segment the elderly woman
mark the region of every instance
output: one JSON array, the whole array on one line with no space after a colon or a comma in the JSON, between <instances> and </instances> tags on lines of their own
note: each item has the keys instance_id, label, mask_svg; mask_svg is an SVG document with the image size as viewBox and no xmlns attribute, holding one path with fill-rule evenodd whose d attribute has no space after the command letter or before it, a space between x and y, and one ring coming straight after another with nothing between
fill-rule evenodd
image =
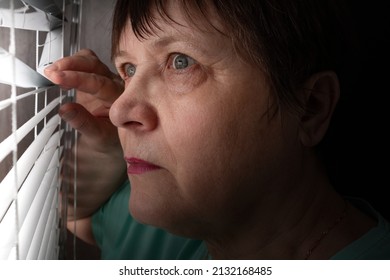
<instances>
[{"instance_id":1,"label":"elderly woman","mask_svg":"<svg viewBox=\"0 0 390 280\"><path fill-rule=\"evenodd\" d=\"M98 105L91 109L90 102L83 102L92 114L76 104L67 104L61 108L62 117L82 133L81 140L87 148L81 154L86 166L82 178L78 215L70 217L70 229L75 221L78 225L77 235L101 247L103 258L264 259L388 259L390 255L390 234L388 222L364 201L343 198L333 188L317 155L316 147L325 135L340 94L336 70L343 54L341 0L282 1L278 0L218 1L151 1L119 0L116 5L113 24L112 56L122 82L102 64L93 52L84 50L71 57L65 58L46 69L46 75L57 84L89 93ZM117 127L122 151L118 147L116 133L112 131L111 123ZM129 179L120 188L125 169Z\"/></svg>"}]
</instances>

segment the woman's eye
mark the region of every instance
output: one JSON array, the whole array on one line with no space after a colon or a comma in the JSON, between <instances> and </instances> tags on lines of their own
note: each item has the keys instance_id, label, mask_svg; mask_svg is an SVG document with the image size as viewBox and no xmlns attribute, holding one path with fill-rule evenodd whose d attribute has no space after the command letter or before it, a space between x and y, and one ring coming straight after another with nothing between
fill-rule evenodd
<instances>
[{"instance_id":1,"label":"woman's eye","mask_svg":"<svg viewBox=\"0 0 390 280\"><path fill-rule=\"evenodd\" d=\"M133 77L135 74L136 70L136 66L135 66L132 64L128 63L124 65L123 70L124 68L124 73L126 77Z\"/></svg>"},{"instance_id":2,"label":"woman's eye","mask_svg":"<svg viewBox=\"0 0 390 280\"><path fill-rule=\"evenodd\" d=\"M196 63L196 61L192 58L186 55L182 54L175 54L172 59L172 67L177 70L185 69L186 68Z\"/></svg>"}]
</instances>

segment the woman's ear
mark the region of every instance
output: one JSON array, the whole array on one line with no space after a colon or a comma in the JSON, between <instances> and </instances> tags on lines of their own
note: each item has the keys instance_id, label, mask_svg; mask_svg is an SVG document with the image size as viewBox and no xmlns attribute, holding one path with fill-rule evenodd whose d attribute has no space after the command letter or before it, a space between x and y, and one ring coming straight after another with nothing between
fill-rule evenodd
<instances>
[{"instance_id":1,"label":"woman's ear","mask_svg":"<svg viewBox=\"0 0 390 280\"><path fill-rule=\"evenodd\" d=\"M303 94L303 104L305 109L303 114L301 117L301 126L299 134L301 142L304 146L311 147L317 145L323 138L328 128L330 121L339 98L340 92L339 82L336 74L331 71L325 71L314 74L305 82L302 94Z\"/></svg>"}]
</instances>

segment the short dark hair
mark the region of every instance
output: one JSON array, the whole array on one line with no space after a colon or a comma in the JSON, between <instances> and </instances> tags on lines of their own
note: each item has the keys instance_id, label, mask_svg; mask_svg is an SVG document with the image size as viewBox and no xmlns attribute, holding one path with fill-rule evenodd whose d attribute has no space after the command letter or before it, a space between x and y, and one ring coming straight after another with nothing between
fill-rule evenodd
<instances>
[{"instance_id":1,"label":"short dark hair","mask_svg":"<svg viewBox=\"0 0 390 280\"><path fill-rule=\"evenodd\" d=\"M208 8L214 8L226 30L225 35L230 37L239 55L251 64L259 65L267 75L275 95L278 107L282 106L294 110L302 109L294 92L302 88L304 82L314 73L327 70L336 71L340 64L347 45L346 36L343 19L345 7L343 0L247 0L243 1L231 0L178 0L177 5L191 19L195 7L196 15L202 15L208 21ZM118 0L114 13L112 39L112 54L117 53L120 37L129 20L136 36L143 38L158 27L151 14L152 6L156 9L165 20L172 20L166 10L166 0Z\"/></svg>"}]
</instances>

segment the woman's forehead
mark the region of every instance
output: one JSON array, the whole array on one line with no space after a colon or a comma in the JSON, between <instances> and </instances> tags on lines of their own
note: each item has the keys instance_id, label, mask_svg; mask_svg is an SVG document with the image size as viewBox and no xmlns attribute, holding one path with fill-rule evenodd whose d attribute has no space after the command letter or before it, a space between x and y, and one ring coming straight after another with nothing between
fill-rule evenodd
<instances>
[{"instance_id":1,"label":"woman's forehead","mask_svg":"<svg viewBox=\"0 0 390 280\"><path fill-rule=\"evenodd\" d=\"M233 44L229 38L214 30L206 31L191 27L187 25L179 25L176 23L162 23L159 29L154 30L152 34L146 35L141 38L137 37L130 25L126 26L122 33L117 50L113 55L113 61L121 60L121 57L128 57L136 55L136 49L142 44L143 48L154 56L158 56L161 53L176 51L183 52L191 55L196 59L202 58L207 59L207 63L215 60L224 55L235 55Z\"/></svg>"},{"instance_id":2,"label":"woman's forehead","mask_svg":"<svg viewBox=\"0 0 390 280\"><path fill-rule=\"evenodd\" d=\"M176 42L184 42L189 46L199 51L207 49L219 48L230 49L231 40L213 25L214 23L208 21L203 14L187 14L188 11L183 6L177 7L168 4L163 13L159 11L155 6L150 12L148 23L143 22L135 25L131 20L128 20L126 25L123 29L119 41L118 49L113 54L113 60L118 57L124 49L131 48L133 40L146 43L152 49L158 49ZM213 21L217 24L217 22L214 17Z\"/></svg>"}]
</instances>

